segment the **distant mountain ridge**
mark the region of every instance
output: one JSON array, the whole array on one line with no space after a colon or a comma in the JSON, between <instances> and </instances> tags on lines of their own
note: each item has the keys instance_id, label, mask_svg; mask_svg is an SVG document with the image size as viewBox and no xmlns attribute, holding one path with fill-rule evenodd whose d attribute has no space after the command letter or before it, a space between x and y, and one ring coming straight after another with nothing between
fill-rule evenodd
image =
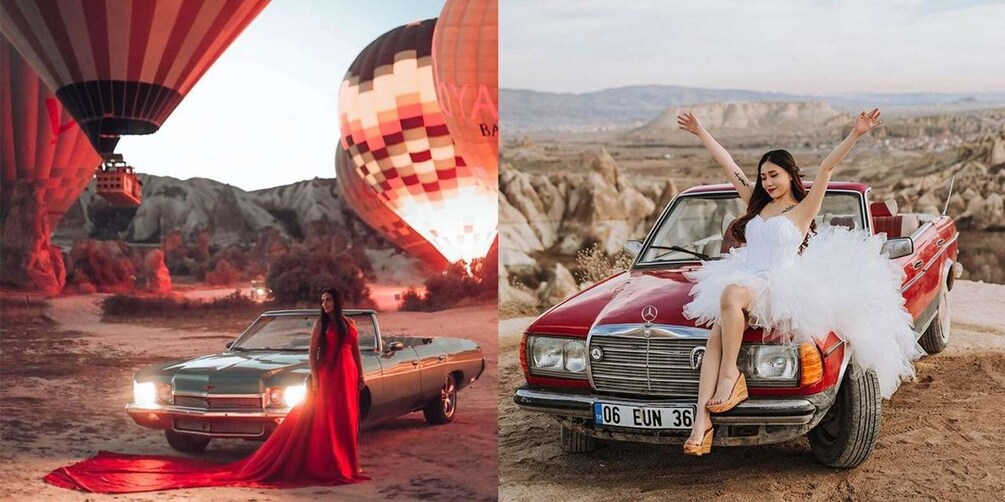
<instances>
[{"instance_id":1,"label":"distant mountain ridge","mask_svg":"<svg viewBox=\"0 0 1005 502\"><path fill-rule=\"evenodd\" d=\"M978 109L1005 106L1005 93L847 93L828 95L809 95L766 92L737 89L710 89L663 85L621 87L586 93L560 93L513 89L500 89L500 108L502 126L507 135L538 131L592 131L612 129L624 129L641 126L669 108L699 104L749 102L792 102L825 101L840 112L849 113L868 106L880 106L892 111L925 113L933 111Z\"/></svg>"}]
</instances>

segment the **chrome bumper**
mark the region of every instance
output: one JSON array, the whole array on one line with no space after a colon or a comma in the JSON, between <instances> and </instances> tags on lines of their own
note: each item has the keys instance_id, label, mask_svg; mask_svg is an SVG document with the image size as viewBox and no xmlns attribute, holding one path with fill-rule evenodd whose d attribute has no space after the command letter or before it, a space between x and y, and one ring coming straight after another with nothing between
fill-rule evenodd
<instances>
[{"instance_id":1,"label":"chrome bumper","mask_svg":"<svg viewBox=\"0 0 1005 502\"><path fill-rule=\"evenodd\" d=\"M776 398L750 398L726 413L712 415L713 423L719 427L715 436L715 443L722 445L743 445L766 444L781 442L803 435L820 421L836 397L836 387L810 397ZM603 439L655 443L680 443L687 436L688 430L645 430L625 428L609 428L595 425L593 421L593 406L596 401L631 406L656 407L669 405L694 404L694 400L678 399L645 400L594 394L590 389L560 391L526 385L517 390L513 397L515 403L525 410L552 414L566 427L586 435Z\"/></svg>"},{"instance_id":2,"label":"chrome bumper","mask_svg":"<svg viewBox=\"0 0 1005 502\"><path fill-rule=\"evenodd\" d=\"M189 408L170 405L159 405L141 406L130 403L126 405L126 411L131 415L149 414L166 415L185 417L214 418L255 418L259 419L280 418L284 417L290 412L291 408L282 408L258 410L235 410L231 411L221 410L210 410L195 408Z\"/></svg>"}]
</instances>

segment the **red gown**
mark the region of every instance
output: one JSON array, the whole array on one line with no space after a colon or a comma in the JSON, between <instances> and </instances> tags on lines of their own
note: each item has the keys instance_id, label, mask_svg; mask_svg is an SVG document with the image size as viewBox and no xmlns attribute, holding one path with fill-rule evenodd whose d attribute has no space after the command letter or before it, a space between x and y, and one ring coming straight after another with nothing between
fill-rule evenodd
<instances>
[{"instance_id":1,"label":"red gown","mask_svg":"<svg viewBox=\"0 0 1005 502\"><path fill-rule=\"evenodd\" d=\"M352 348L357 343L358 333L354 323L347 318L349 326L345 339L338 346L335 328L331 326L323 336L327 337L326 352L318 369L319 384L317 392L309 393L304 404L293 409L265 443L249 457L233 463L223 464L180 457L123 454L101 451L93 458L52 471L43 480L60 487L100 493L124 493L211 486L288 487L311 485L333 485L359 482L369 479L360 474L357 443L358 423L358 371Z\"/></svg>"}]
</instances>

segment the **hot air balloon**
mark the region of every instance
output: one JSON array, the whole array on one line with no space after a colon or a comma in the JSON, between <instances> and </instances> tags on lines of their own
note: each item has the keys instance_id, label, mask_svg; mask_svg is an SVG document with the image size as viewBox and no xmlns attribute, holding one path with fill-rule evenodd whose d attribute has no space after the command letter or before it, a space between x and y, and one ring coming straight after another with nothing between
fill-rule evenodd
<instances>
[{"instance_id":1,"label":"hot air balloon","mask_svg":"<svg viewBox=\"0 0 1005 502\"><path fill-rule=\"evenodd\" d=\"M150 134L158 129L210 66L267 4L269 0L216 0L196 1L162 0L127 1L119 0L66 0L62 1L4 0L0 5L0 28L79 123L99 153L106 155L112 153L121 135Z\"/></svg>"},{"instance_id":2,"label":"hot air balloon","mask_svg":"<svg viewBox=\"0 0 1005 502\"><path fill-rule=\"evenodd\" d=\"M431 19L398 27L379 37L365 48L351 65L342 82L339 97L340 141L352 162L354 175L359 177L369 189L367 196L375 198L427 240L449 261L471 260L485 255L496 233L497 215L496 191L482 178L476 177L455 150L437 101L432 68L432 36L436 21ZM342 188L354 185L340 182ZM358 212L365 213L365 209L354 207Z\"/></svg>"},{"instance_id":3,"label":"hot air balloon","mask_svg":"<svg viewBox=\"0 0 1005 502\"><path fill-rule=\"evenodd\" d=\"M0 208L7 211L15 182L20 180L28 182L41 192L41 200L47 206L49 229L55 229L60 219L88 184L101 159L75 121L5 37L0 37L0 129L2 136L0 147L0 172L2 176L0 187Z\"/></svg>"},{"instance_id":4,"label":"hot air balloon","mask_svg":"<svg viewBox=\"0 0 1005 502\"><path fill-rule=\"evenodd\" d=\"M498 143L499 139L498 110L498 0L448 0L442 9L433 38L433 58L438 98L447 126L459 152L478 177L482 177L493 187L498 187Z\"/></svg>"},{"instance_id":5,"label":"hot air balloon","mask_svg":"<svg viewBox=\"0 0 1005 502\"><path fill-rule=\"evenodd\" d=\"M432 268L438 270L444 270L449 264L443 256L425 239L374 195L372 190L355 171L356 167L347 151L339 146L336 155L336 174L340 190L347 203L363 221L404 251L420 259Z\"/></svg>"}]
</instances>

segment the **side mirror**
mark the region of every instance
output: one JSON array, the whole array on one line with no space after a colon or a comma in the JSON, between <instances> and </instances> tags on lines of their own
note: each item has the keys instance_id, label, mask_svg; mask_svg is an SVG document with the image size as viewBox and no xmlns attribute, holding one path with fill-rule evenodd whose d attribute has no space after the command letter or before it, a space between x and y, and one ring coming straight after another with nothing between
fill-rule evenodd
<instances>
[{"instance_id":1,"label":"side mirror","mask_svg":"<svg viewBox=\"0 0 1005 502\"><path fill-rule=\"evenodd\" d=\"M634 258L638 255L642 248L642 240L628 240L623 246L624 251Z\"/></svg>"},{"instance_id":2,"label":"side mirror","mask_svg":"<svg viewBox=\"0 0 1005 502\"><path fill-rule=\"evenodd\" d=\"M887 240L882 246L881 253L885 255L890 259L894 259L913 254L914 250L913 240L908 237L904 237L900 238L895 238Z\"/></svg>"},{"instance_id":3,"label":"side mirror","mask_svg":"<svg viewBox=\"0 0 1005 502\"><path fill-rule=\"evenodd\" d=\"M227 349L231 349L235 342L233 341L229 342L227 342L226 347Z\"/></svg>"},{"instance_id":4,"label":"side mirror","mask_svg":"<svg viewBox=\"0 0 1005 502\"><path fill-rule=\"evenodd\" d=\"M398 341L394 341L396 342L390 342L387 347L388 351L392 351L391 352L403 350L405 348L403 343Z\"/></svg>"}]
</instances>

